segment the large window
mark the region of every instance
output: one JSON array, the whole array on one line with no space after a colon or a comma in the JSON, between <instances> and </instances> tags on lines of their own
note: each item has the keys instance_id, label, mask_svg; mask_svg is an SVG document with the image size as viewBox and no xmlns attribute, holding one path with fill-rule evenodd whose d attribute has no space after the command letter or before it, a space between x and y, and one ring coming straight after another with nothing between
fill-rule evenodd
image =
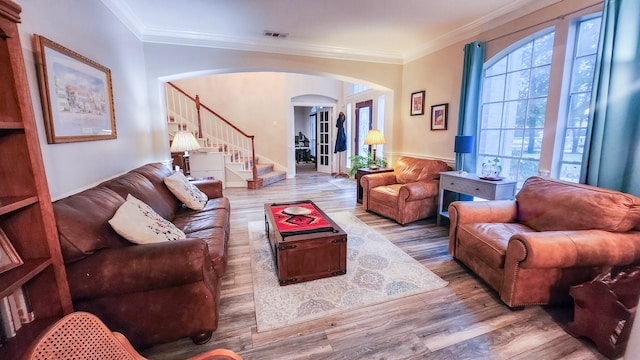
<instances>
[{"instance_id":1,"label":"large window","mask_svg":"<svg viewBox=\"0 0 640 360\"><path fill-rule=\"evenodd\" d=\"M538 173L547 101L554 35L554 31L548 31L509 53L487 68L485 72L480 129L479 155L477 163L481 168L483 163L498 157L502 165L502 175L517 180L520 185L527 177Z\"/></svg>"},{"instance_id":2,"label":"large window","mask_svg":"<svg viewBox=\"0 0 640 360\"><path fill-rule=\"evenodd\" d=\"M501 175L517 181L519 188L528 177L539 174L542 160L545 169L553 169L549 175L578 182L588 118L588 113L600 24L599 16L577 22L572 28L576 39L567 53L571 57L567 63L555 64L552 60L562 58L553 56L555 29L551 28L530 36L487 62L485 68L478 135L479 139L477 165L477 173L481 173L482 164L497 158L502 166ZM564 114L558 109L546 109L550 93L551 67L560 66L570 72L571 76L562 76L568 84L558 95ZM546 129L553 129L558 139L553 141L543 141ZM543 144L554 149L546 149L547 153L554 154L547 160L540 158L544 151Z\"/></svg>"}]
</instances>

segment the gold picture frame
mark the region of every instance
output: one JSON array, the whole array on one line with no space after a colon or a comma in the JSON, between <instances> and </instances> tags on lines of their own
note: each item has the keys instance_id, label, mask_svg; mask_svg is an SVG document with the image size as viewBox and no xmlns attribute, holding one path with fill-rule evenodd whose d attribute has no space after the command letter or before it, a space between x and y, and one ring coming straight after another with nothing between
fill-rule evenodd
<instances>
[{"instance_id":1,"label":"gold picture frame","mask_svg":"<svg viewBox=\"0 0 640 360\"><path fill-rule=\"evenodd\" d=\"M19 266L23 264L23 260L19 256L4 231L0 227L0 273L3 273L9 270Z\"/></svg>"},{"instance_id":2,"label":"gold picture frame","mask_svg":"<svg viewBox=\"0 0 640 360\"><path fill-rule=\"evenodd\" d=\"M49 144L112 139L117 138L113 101L111 74L109 69L51 40L36 34L34 38L39 70L40 86L47 140Z\"/></svg>"}]
</instances>

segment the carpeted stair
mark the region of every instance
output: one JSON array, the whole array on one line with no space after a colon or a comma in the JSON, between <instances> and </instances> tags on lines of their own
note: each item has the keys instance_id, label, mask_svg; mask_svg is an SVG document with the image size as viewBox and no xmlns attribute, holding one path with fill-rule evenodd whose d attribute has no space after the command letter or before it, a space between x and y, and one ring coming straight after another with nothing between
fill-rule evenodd
<instances>
[{"instance_id":1,"label":"carpeted stair","mask_svg":"<svg viewBox=\"0 0 640 360\"><path fill-rule=\"evenodd\" d=\"M263 186L267 186L274 183L286 179L286 172L282 171L274 170L274 164L260 164L256 164L258 177L263 179Z\"/></svg>"}]
</instances>

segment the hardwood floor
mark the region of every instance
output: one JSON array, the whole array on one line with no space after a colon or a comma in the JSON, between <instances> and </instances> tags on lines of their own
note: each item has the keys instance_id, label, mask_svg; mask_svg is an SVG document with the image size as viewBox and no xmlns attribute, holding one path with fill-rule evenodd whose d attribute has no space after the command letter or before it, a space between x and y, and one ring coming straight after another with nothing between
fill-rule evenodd
<instances>
[{"instance_id":1,"label":"hardwood floor","mask_svg":"<svg viewBox=\"0 0 640 360\"><path fill-rule=\"evenodd\" d=\"M142 353L150 359L183 359L211 348L226 348L236 351L246 359L604 359L589 340L576 339L565 332L566 323L572 319L572 306L548 307L532 306L520 311L513 311L506 307L488 287L448 254L448 228L435 226L435 217L413 223L403 227L392 221L364 211L355 201L355 187L343 188L334 185L330 176L313 172L302 172L294 179L289 179L258 190L231 188L225 189L225 195L231 199L232 213L228 271L223 279L219 327L208 344L198 346L185 339L147 349ZM247 226L247 222L264 220L263 204L268 202L311 199L326 212L350 211L449 283L445 288L364 308L306 323L262 333L256 333Z\"/></svg>"}]
</instances>

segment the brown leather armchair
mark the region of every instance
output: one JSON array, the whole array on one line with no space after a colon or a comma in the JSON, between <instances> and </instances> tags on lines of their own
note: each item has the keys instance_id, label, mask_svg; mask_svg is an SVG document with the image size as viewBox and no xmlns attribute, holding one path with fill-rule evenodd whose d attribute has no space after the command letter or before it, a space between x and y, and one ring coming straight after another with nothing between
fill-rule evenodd
<instances>
[{"instance_id":1,"label":"brown leather armchair","mask_svg":"<svg viewBox=\"0 0 640 360\"><path fill-rule=\"evenodd\" d=\"M436 215L439 187L439 177L441 172L452 170L444 161L416 158L403 156L398 159L393 172L373 174L363 176L360 181L363 191L363 205L364 209L392 219L403 225L414 221Z\"/></svg>"},{"instance_id":2,"label":"brown leather armchair","mask_svg":"<svg viewBox=\"0 0 640 360\"><path fill-rule=\"evenodd\" d=\"M609 267L640 264L640 198L628 194L596 187L535 176L527 179L514 200L453 202L449 207L450 226L449 253L465 265L498 292L501 300L510 307L567 302L572 301L569 292L570 286L589 281Z\"/></svg>"}]
</instances>

